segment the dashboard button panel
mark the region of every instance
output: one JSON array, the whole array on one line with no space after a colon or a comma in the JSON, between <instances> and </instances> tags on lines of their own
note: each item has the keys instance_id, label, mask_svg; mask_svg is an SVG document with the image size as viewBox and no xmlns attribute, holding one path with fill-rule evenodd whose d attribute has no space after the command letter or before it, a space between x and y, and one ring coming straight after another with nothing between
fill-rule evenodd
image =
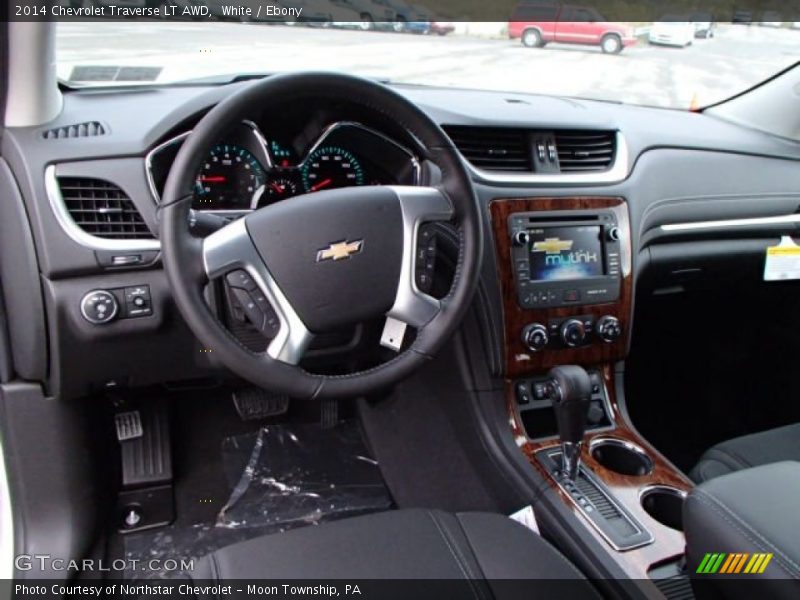
<instances>
[{"instance_id":1,"label":"dashboard button panel","mask_svg":"<svg viewBox=\"0 0 800 600\"><path fill-rule=\"evenodd\" d=\"M89 291L83 297L80 303L80 311L83 318L90 323L98 325L108 324L115 320L128 319L146 317L153 315L153 305L149 285L142 284L123 288L106 289Z\"/></svg>"}]
</instances>

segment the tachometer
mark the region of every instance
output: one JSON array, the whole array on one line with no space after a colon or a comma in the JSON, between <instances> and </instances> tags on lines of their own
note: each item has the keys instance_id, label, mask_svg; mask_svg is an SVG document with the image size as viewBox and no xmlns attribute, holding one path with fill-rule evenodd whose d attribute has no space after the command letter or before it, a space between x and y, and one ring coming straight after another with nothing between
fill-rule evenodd
<instances>
[{"instance_id":1,"label":"tachometer","mask_svg":"<svg viewBox=\"0 0 800 600\"><path fill-rule=\"evenodd\" d=\"M302 166L301 173L304 187L307 193L327 189L340 187L364 185L365 176L362 166L352 153L338 146L323 146L313 151L307 158Z\"/></svg>"},{"instance_id":2,"label":"tachometer","mask_svg":"<svg viewBox=\"0 0 800 600\"><path fill-rule=\"evenodd\" d=\"M197 177L195 189L196 208L210 210L244 210L257 208L259 201L265 190L266 175L262 166L252 153L241 146L229 144L218 144L211 150Z\"/></svg>"}]
</instances>

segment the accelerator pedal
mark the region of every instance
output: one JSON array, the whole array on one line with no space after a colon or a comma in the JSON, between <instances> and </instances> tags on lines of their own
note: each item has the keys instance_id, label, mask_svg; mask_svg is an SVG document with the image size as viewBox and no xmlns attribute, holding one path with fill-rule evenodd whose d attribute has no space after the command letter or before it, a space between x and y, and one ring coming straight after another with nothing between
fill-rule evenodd
<instances>
[{"instance_id":1,"label":"accelerator pedal","mask_svg":"<svg viewBox=\"0 0 800 600\"><path fill-rule=\"evenodd\" d=\"M234 405L241 419L245 421L252 420L256 420L285 414L288 410L289 404L289 397L284 395L271 394L259 388L251 387L238 390L232 394Z\"/></svg>"}]
</instances>

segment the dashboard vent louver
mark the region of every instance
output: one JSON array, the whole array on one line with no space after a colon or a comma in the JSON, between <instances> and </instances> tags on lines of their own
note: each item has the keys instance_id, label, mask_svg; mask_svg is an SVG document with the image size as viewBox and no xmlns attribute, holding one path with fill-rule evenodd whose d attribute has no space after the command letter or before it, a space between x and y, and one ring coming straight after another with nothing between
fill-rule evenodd
<instances>
[{"instance_id":1,"label":"dashboard vent louver","mask_svg":"<svg viewBox=\"0 0 800 600\"><path fill-rule=\"evenodd\" d=\"M529 133L521 129L476 127L468 126L445 126L444 130L464 157L475 167L487 170L512 171L531 171L531 153Z\"/></svg>"},{"instance_id":2,"label":"dashboard vent louver","mask_svg":"<svg viewBox=\"0 0 800 600\"><path fill-rule=\"evenodd\" d=\"M106 130L102 123L94 121L87 122L64 126L46 130L42 132L42 137L47 140L91 137L106 135Z\"/></svg>"},{"instance_id":3,"label":"dashboard vent louver","mask_svg":"<svg viewBox=\"0 0 800 600\"><path fill-rule=\"evenodd\" d=\"M557 129L554 133L559 164L561 172L595 172L609 169L614 160L616 136L615 132L607 131L574 130L566 131Z\"/></svg>"},{"instance_id":4,"label":"dashboard vent louver","mask_svg":"<svg viewBox=\"0 0 800 600\"><path fill-rule=\"evenodd\" d=\"M90 178L60 177L58 183L65 206L75 223L88 234L101 238L114 239L150 239L154 238L132 200L118 186L103 180Z\"/></svg>"}]
</instances>

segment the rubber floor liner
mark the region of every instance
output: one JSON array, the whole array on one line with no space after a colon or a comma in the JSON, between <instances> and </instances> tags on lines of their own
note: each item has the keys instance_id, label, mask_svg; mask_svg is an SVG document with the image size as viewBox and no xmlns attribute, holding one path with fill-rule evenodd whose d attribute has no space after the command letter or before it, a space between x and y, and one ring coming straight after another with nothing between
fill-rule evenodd
<instances>
[{"instance_id":1,"label":"rubber floor liner","mask_svg":"<svg viewBox=\"0 0 800 600\"><path fill-rule=\"evenodd\" d=\"M357 421L345 421L330 429L324 429L318 424L266 426L254 433L226 438L222 442L223 465L232 489L230 496L218 514L215 522L174 525L157 530L127 535L124 540L126 559L139 560L137 570L126 573L128 579L155 578L170 575L152 568L168 559L179 560L202 556L224 546L251 538L345 517L386 510L392 507L392 500L382 478L378 464L368 453Z\"/></svg>"}]
</instances>

